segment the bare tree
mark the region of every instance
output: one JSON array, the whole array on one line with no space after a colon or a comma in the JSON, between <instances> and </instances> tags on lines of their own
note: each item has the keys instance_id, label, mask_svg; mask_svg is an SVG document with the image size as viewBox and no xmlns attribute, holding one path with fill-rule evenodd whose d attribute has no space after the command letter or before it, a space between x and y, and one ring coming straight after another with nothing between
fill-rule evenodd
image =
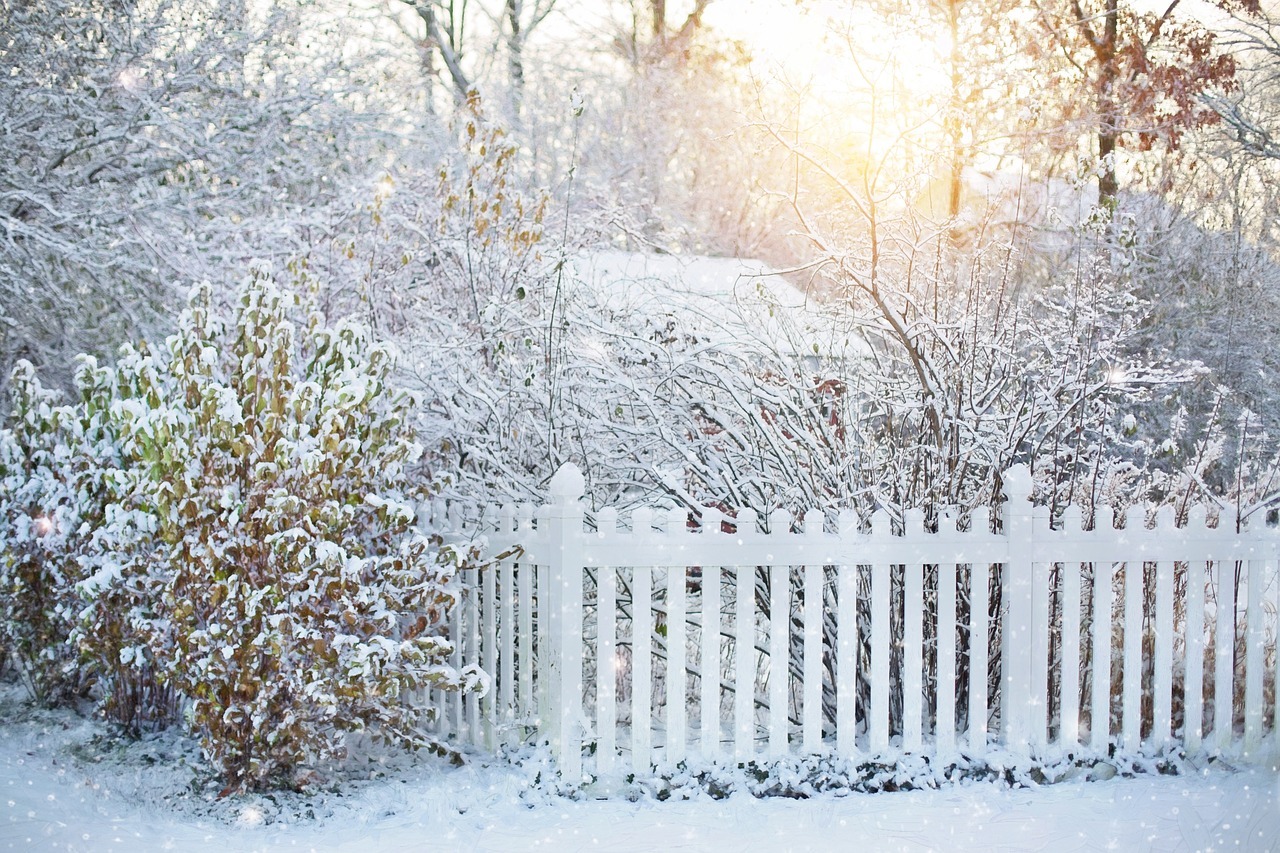
<instances>
[{"instance_id":1,"label":"bare tree","mask_svg":"<svg viewBox=\"0 0 1280 853\"><path fill-rule=\"evenodd\" d=\"M1203 98L1221 117L1228 132L1238 146L1248 155L1280 161L1280 113L1272 109L1277 87L1280 83L1280 25L1270 13L1259 12L1253 15L1235 14L1231 31L1222 38L1246 67L1244 85L1233 91L1225 90L1207 92Z\"/></svg>"},{"instance_id":2,"label":"bare tree","mask_svg":"<svg viewBox=\"0 0 1280 853\"><path fill-rule=\"evenodd\" d=\"M261 16L239 3L133 3L56 1L44 4L6 3L4 30L6 73L0 76L0 181L0 373L19 356L50 367L66 383L73 353L113 351L117 344L161 323L171 300L170 283L228 276L218 264L258 253L249 245L267 229L274 243L286 209L294 210L324 190L324 181L338 175L339 150L357 151L358 123L334 95L343 83L339 73L298 48L303 17L298 6L280 4ZM320 91L317 74L328 77L329 92Z\"/></svg>"}]
</instances>

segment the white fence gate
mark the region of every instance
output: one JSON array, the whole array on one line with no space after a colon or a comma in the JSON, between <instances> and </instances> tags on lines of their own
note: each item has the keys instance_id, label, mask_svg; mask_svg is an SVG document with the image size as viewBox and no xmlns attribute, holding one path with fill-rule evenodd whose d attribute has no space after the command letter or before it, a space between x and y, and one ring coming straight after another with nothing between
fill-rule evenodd
<instances>
[{"instance_id":1,"label":"white fence gate","mask_svg":"<svg viewBox=\"0 0 1280 853\"><path fill-rule=\"evenodd\" d=\"M549 739L564 779L582 780L584 749L598 777L673 767L687 759L750 761L799 753L889 759L900 753L981 757L994 747L1041 758L1105 752L1113 742L1126 751L1158 752L1169 745L1251 759L1280 728L1276 642L1280 589L1277 531L1208 528L1201 508L1180 528L1164 508L1149 529L1138 507L1121 530L1104 507L1086 530L1079 507L1068 507L1055 530L1045 509L1030 504L1031 481L1025 466L1009 470L999 534L987 510L977 509L962 532L946 514L926 533L923 510L908 510L896 532L883 510L867 520L843 512L829 528L820 512L806 513L798 533L785 511L762 521L746 510L733 519L709 508L694 529L685 510L636 510L622 530L615 510L603 509L585 530L580 471L568 464L552 479L549 505L505 507L466 527L458 514L431 521L453 541L474 541L491 562L463 573L469 587L451 625L456 663L477 663L493 677L486 696L439 695L445 732L491 749L533 737Z\"/></svg>"}]
</instances>

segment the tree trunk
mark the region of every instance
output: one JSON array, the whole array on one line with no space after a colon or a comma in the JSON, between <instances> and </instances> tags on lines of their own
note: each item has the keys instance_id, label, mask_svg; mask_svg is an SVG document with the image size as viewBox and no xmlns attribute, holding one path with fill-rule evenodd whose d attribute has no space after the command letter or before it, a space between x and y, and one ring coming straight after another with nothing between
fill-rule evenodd
<instances>
[{"instance_id":1,"label":"tree trunk","mask_svg":"<svg viewBox=\"0 0 1280 853\"><path fill-rule=\"evenodd\" d=\"M1116 86L1120 80L1117 59L1118 22L1118 0L1107 0L1104 33L1098 51L1101 68L1098 83L1098 113L1099 201L1103 207L1113 208L1118 191L1118 182L1115 156L1119 137L1119 106L1116 100Z\"/></svg>"},{"instance_id":2,"label":"tree trunk","mask_svg":"<svg viewBox=\"0 0 1280 853\"><path fill-rule=\"evenodd\" d=\"M948 218L953 224L960 213L963 164L961 117L965 106L960 92L961 80L959 34L959 9L961 0L947 0L948 20L951 38L950 63L950 99L947 131L951 147L950 156L950 172L948 192Z\"/></svg>"},{"instance_id":3,"label":"tree trunk","mask_svg":"<svg viewBox=\"0 0 1280 853\"><path fill-rule=\"evenodd\" d=\"M455 95L460 102L466 103L473 87L471 82L462 70L458 50L452 39L441 29L435 6L435 0L418 0L411 5L424 23L428 38L446 66L455 91Z\"/></svg>"},{"instance_id":4,"label":"tree trunk","mask_svg":"<svg viewBox=\"0 0 1280 853\"><path fill-rule=\"evenodd\" d=\"M512 116L514 121L518 122L522 111L525 80L523 57L523 42L524 34L521 24L521 17L523 9L523 0L505 0L505 13L509 28L507 40L508 50L508 62L511 85Z\"/></svg>"}]
</instances>

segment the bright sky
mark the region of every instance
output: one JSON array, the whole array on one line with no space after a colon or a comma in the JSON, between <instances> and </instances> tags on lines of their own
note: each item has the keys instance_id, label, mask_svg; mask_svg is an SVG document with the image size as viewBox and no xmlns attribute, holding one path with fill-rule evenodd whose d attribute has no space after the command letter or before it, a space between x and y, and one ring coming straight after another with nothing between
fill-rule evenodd
<instances>
[{"instance_id":1,"label":"bright sky","mask_svg":"<svg viewBox=\"0 0 1280 853\"><path fill-rule=\"evenodd\" d=\"M847 57L851 50L873 57L891 56L905 76L944 79L936 57L949 48L938 40L947 36L940 29L918 28L914 33L889 31L871 12L858 4L831 0L813 0L803 6L779 0L718 0L708 6L705 18L707 25L748 45L761 66L784 69L793 75L832 76L843 72L832 67L832 57ZM921 38L936 40L932 44Z\"/></svg>"},{"instance_id":2,"label":"bright sky","mask_svg":"<svg viewBox=\"0 0 1280 853\"><path fill-rule=\"evenodd\" d=\"M922 122L936 124L950 82L944 57L950 53L949 32L932 21L927 24L904 15L889 24L864 4L838 0L810 0L802 5L782 0L715 0L706 8L706 26L745 43L755 56L752 74L786 101L799 105L801 134L807 146L827 150L837 163L880 162L893 148L903 155L902 134Z\"/></svg>"}]
</instances>

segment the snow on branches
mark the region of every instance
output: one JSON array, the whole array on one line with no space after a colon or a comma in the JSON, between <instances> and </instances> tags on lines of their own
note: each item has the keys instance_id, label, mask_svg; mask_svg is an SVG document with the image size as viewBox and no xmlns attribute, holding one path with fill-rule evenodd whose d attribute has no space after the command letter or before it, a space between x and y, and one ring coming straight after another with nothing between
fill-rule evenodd
<instances>
[{"instance_id":1,"label":"snow on branches","mask_svg":"<svg viewBox=\"0 0 1280 853\"><path fill-rule=\"evenodd\" d=\"M416 494L408 472L421 453L408 421L413 399L389 386L393 355L354 323L325 328L313 319L301 330L291 320L292 300L259 270L246 281L233 316L219 309L208 286L195 289L173 335L160 347L125 348L113 372L86 362L81 372L82 403L55 411L82 419L73 447L52 429L45 444L14 431L2 434L6 501L25 500L27 522L6 533L5 551L33 565L56 564L30 557L40 540L39 519L56 519L55 485L86 503L83 487L109 468L104 495L78 533L83 545L74 573L45 571L47 587L85 600L73 634L109 688L138 667L157 674L149 683L112 694L146 700L148 687L173 691L190 701L188 720L232 788L257 787L286 777L300 764L340 757L353 730L410 747L440 747L424 729L434 710L419 696L403 701L421 688L476 689L485 682L478 670L458 671L445 662L453 647L440 631L458 592L452 566L414 525ZM105 414L118 459L112 466L25 464L19 447L89 459L85 428ZM20 395L14 412L56 410L35 391ZM4 603L31 607L32 592L8 582ZM38 622L14 617L9 606L4 627ZM42 612L70 613L41 603Z\"/></svg>"}]
</instances>

